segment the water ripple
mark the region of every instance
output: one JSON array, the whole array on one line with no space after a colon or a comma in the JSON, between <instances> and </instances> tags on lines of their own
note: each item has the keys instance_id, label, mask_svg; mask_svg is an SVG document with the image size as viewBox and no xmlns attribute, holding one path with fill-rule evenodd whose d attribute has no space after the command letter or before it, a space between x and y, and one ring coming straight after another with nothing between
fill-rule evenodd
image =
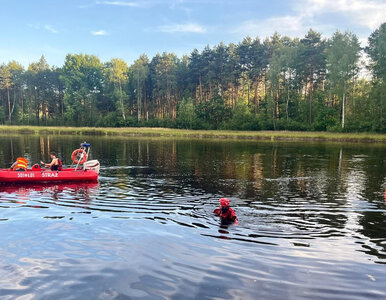
<instances>
[{"instance_id":1,"label":"water ripple","mask_svg":"<svg viewBox=\"0 0 386 300\"><path fill-rule=\"evenodd\" d=\"M355 149L348 149L346 156L339 157L340 149L329 145L323 150L316 148L299 149L291 145L276 146L248 144L222 145L203 144L196 149L194 144L157 143L148 145L149 152L139 153L137 142L121 142L121 153L104 153L105 147L96 148L96 154L105 157L99 184L58 184L18 186L0 186L0 298L5 299L23 298L52 299L122 299L126 298L165 299L252 299L261 298L294 299L303 298L332 299L382 299L386 298L385 279L386 250L384 189L386 185L382 156L377 152L364 154ZM225 225L212 213L222 195L229 197L238 217L238 224ZM377 177L371 172L380 164ZM114 166L116 161L126 165Z\"/></svg>"}]
</instances>

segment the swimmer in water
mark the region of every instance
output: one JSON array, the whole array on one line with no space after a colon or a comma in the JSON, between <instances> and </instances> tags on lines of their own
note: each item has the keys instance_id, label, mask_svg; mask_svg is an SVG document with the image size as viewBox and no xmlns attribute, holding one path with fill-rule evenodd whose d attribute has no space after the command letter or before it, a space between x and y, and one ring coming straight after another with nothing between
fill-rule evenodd
<instances>
[{"instance_id":1,"label":"swimmer in water","mask_svg":"<svg viewBox=\"0 0 386 300\"><path fill-rule=\"evenodd\" d=\"M227 198L220 198L219 201L219 208L215 209L214 212L214 213L220 217L222 222L229 223L237 223L237 217L233 209L229 206L230 202Z\"/></svg>"}]
</instances>

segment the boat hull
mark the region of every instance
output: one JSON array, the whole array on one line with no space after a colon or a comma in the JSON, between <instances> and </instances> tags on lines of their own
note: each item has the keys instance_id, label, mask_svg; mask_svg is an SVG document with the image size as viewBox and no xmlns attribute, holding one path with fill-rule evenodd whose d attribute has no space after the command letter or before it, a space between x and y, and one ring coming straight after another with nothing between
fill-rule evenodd
<instances>
[{"instance_id":1,"label":"boat hull","mask_svg":"<svg viewBox=\"0 0 386 300\"><path fill-rule=\"evenodd\" d=\"M0 183L25 183L62 182L97 181L98 177L98 173L93 170L85 170L65 169L60 171L42 170L35 170L15 171L7 169L0 169Z\"/></svg>"}]
</instances>

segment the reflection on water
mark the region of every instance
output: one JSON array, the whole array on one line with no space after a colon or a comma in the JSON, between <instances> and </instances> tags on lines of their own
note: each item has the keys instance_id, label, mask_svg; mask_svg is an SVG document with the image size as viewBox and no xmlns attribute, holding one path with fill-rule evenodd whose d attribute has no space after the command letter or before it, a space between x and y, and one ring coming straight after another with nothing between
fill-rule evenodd
<instances>
[{"instance_id":1,"label":"reflection on water","mask_svg":"<svg viewBox=\"0 0 386 300\"><path fill-rule=\"evenodd\" d=\"M0 296L5 299L18 297L95 299L100 298L221 298L225 299L288 298L333 298L346 299L385 298L386 230L386 209L384 197L386 182L384 146L357 145L244 142L146 139L111 139L94 137L88 139L92 145L92 157L101 160L102 169L99 184L61 184L16 186L0 186ZM56 150L67 165L71 164L70 154L81 142L77 137L0 137L0 167L8 167L15 157L24 155L32 162L46 159L50 151ZM229 197L239 219L238 226L222 226L212 212L220 196Z\"/></svg>"}]
</instances>

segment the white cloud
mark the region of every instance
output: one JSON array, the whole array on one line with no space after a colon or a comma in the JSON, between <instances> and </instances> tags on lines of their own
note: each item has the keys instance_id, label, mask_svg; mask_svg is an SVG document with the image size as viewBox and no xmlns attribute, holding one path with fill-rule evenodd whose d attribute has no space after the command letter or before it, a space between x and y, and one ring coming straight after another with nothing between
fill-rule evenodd
<instances>
[{"instance_id":1,"label":"white cloud","mask_svg":"<svg viewBox=\"0 0 386 300\"><path fill-rule=\"evenodd\" d=\"M136 7L140 6L140 3L136 2L117 1L116 1L97 1L97 4L109 5L114 6L121 6L132 7Z\"/></svg>"},{"instance_id":2,"label":"white cloud","mask_svg":"<svg viewBox=\"0 0 386 300\"><path fill-rule=\"evenodd\" d=\"M51 32L52 33L58 33L58 32L53 26L49 25L45 25L44 28L45 29Z\"/></svg>"},{"instance_id":3,"label":"white cloud","mask_svg":"<svg viewBox=\"0 0 386 300\"><path fill-rule=\"evenodd\" d=\"M186 23L184 24L173 24L160 26L158 27L158 31L169 33L204 33L206 32L206 28L198 24L192 23Z\"/></svg>"},{"instance_id":4,"label":"white cloud","mask_svg":"<svg viewBox=\"0 0 386 300\"><path fill-rule=\"evenodd\" d=\"M296 9L303 18L312 18L316 16L328 13L343 13L341 14L353 22L372 30L376 29L380 24L386 20L386 2L378 0L305 0L296 2L295 7Z\"/></svg>"},{"instance_id":5,"label":"white cloud","mask_svg":"<svg viewBox=\"0 0 386 300\"><path fill-rule=\"evenodd\" d=\"M96 31L91 31L90 33L95 36L104 36L108 35L108 32L104 30L100 30Z\"/></svg>"},{"instance_id":6,"label":"white cloud","mask_svg":"<svg viewBox=\"0 0 386 300\"><path fill-rule=\"evenodd\" d=\"M37 29L36 30L40 29L40 26L36 24L32 24L31 23L27 24L27 26L33 29Z\"/></svg>"},{"instance_id":7,"label":"white cloud","mask_svg":"<svg viewBox=\"0 0 386 300\"><path fill-rule=\"evenodd\" d=\"M27 23L27 26L33 29L38 30L44 29L52 33L58 33L58 30L56 29L51 25L47 24L43 26L42 26L38 24L33 24L29 23L28 25Z\"/></svg>"},{"instance_id":8,"label":"white cloud","mask_svg":"<svg viewBox=\"0 0 386 300\"><path fill-rule=\"evenodd\" d=\"M104 5L113 6L128 7L149 8L153 8L157 6L161 7L163 9L168 8L171 10L179 10L183 12L187 15L191 15L190 14L192 10L189 6L189 4L195 3L200 0L143 0L133 0L129 1L121 0L108 0L104 1L98 1L94 2L91 6L96 4L97 5ZM83 5L79 8L86 8L90 7L90 5ZM201 0L199 1L206 4L206 0ZM220 2L224 0L218 0Z\"/></svg>"},{"instance_id":9,"label":"white cloud","mask_svg":"<svg viewBox=\"0 0 386 300\"><path fill-rule=\"evenodd\" d=\"M365 47L368 46L368 38L366 37L358 37L358 40L361 46L361 47Z\"/></svg>"},{"instance_id":10,"label":"white cloud","mask_svg":"<svg viewBox=\"0 0 386 300\"><path fill-rule=\"evenodd\" d=\"M291 3L292 10L287 15L267 18L268 19L250 20L244 21L242 24L231 31L234 33L245 35L266 37L271 35L276 31L281 34L293 37L298 37L304 35L310 27L325 34L331 34L337 29L336 22L332 23L325 20L326 17L330 18L333 13L333 17L338 19L343 18L351 23L351 28L353 25L363 27L366 31L376 29L381 23L386 21L386 2L378 0L292 0ZM320 21L321 17L325 19Z\"/></svg>"},{"instance_id":11,"label":"white cloud","mask_svg":"<svg viewBox=\"0 0 386 300\"><path fill-rule=\"evenodd\" d=\"M251 20L243 22L240 26L236 27L233 31L233 33L239 33L243 35L248 35L253 37L258 36L265 37L271 35L276 31L281 34L289 35L294 37L302 35L304 33L305 29L302 18L299 16L284 16L282 17L275 17L269 18L265 20L259 21Z\"/></svg>"}]
</instances>

